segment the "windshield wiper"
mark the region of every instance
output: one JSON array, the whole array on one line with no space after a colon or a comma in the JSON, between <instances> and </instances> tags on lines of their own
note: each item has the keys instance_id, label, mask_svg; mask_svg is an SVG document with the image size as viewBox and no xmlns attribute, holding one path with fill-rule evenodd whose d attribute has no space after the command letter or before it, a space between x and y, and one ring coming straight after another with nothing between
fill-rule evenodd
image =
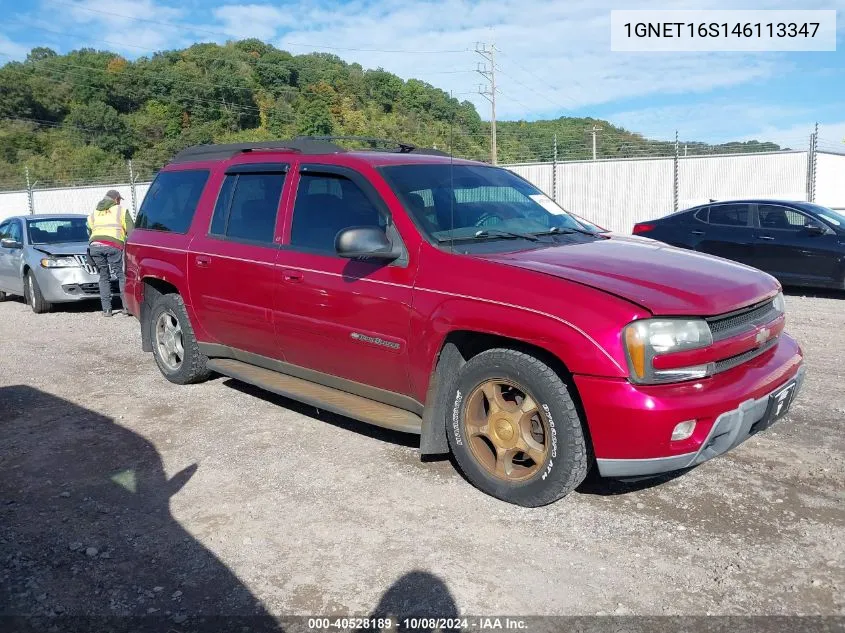
<instances>
[{"instance_id":1,"label":"windshield wiper","mask_svg":"<svg viewBox=\"0 0 845 633\"><path fill-rule=\"evenodd\" d=\"M570 227L552 227L547 231L532 233L536 236L558 234L570 234L577 233L597 237L602 236L599 233L580 228Z\"/></svg>"},{"instance_id":2,"label":"windshield wiper","mask_svg":"<svg viewBox=\"0 0 845 633\"><path fill-rule=\"evenodd\" d=\"M514 232L497 229L482 229L472 235L457 237L448 237L438 238L438 242L462 241L489 238L516 239L523 239L536 242L538 239L535 234Z\"/></svg>"}]
</instances>

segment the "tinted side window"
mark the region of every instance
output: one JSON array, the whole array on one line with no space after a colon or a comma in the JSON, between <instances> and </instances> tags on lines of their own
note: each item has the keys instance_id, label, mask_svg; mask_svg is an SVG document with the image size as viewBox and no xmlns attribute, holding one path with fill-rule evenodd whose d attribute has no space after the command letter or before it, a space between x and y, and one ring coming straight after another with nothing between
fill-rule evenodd
<instances>
[{"instance_id":1,"label":"tinted side window","mask_svg":"<svg viewBox=\"0 0 845 633\"><path fill-rule=\"evenodd\" d=\"M709 223L709 213L710 207L704 207L695 212L694 217L697 220L704 223Z\"/></svg>"},{"instance_id":2,"label":"tinted side window","mask_svg":"<svg viewBox=\"0 0 845 633\"><path fill-rule=\"evenodd\" d=\"M285 173L241 173L226 177L216 204L210 233L232 239L273 245L274 239L277 213L285 177Z\"/></svg>"},{"instance_id":3,"label":"tinted side window","mask_svg":"<svg viewBox=\"0 0 845 633\"><path fill-rule=\"evenodd\" d=\"M709 224L733 226L747 226L748 222L748 204L726 204L710 207L709 220Z\"/></svg>"},{"instance_id":4,"label":"tinted side window","mask_svg":"<svg viewBox=\"0 0 845 633\"><path fill-rule=\"evenodd\" d=\"M4 239L8 237L9 237L9 223L7 222L3 222L5 223L0 223L0 239Z\"/></svg>"},{"instance_id":5,"label":"tinted side window","mask_svg":"<svg viewBox=\"0 0 845 633\"><path fill-rule=\"evenodd\" d=\"M805 227L808 223L812 223L811 219L795 210L777 205L758 205L758 211L759 219L761 228L771 229L799 230Z\"/></svg>"},{"instance_id":6,"label":"tinted side window","mask_svg":"<svg viewBox=\"0 0 845 633\"><path fill-rule=\"evenodd\" d=\"M293 215L291 233L291 246L335 254L335 236L343 229L358 226L373 226L386 227L387 221L357 184L344 176L302 173L300 178Z\"/></svg>"},{"instance_id":7,"label":"tinted side window","mask_svg":"<svg viewBox=\"0 0 845 633\"><path fill-rule=\"evenodd\" d=\"M209 175L208 170L188 170L184 171L161 172L156 178L145 197L135 223L135 228L181 233L186 233L190 226L199 200Z\"/></svg>"}]
</instances>

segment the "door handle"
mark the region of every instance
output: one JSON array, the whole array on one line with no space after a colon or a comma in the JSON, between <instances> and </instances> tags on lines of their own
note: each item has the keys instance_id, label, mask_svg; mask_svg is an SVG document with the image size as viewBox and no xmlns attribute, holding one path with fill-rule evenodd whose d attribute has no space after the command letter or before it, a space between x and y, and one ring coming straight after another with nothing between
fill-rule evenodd
<instances>
[{"instance_id":1,"label":"door handle","mask_svg":"<svg viewBox=\"0 0 845 633\"><path fill-rule=\"evenodd\" d=\"M691 233L692 235L701 236L705 235L705 232L700 230L692 230Z\"/></svg>"},{"instance_id":2,"label":"door handle","mask_svg":"<svg viewBox=\"0 0 845 633\"><path fill-rule=\"evenodd\" d=\"M770 241L773 241L775 238L771 236L758 236L757 235L758 239Z\"/></svg>"},{"instance_id":3,"label":"door handle","mask_svg":"<svg viewBox=\"0 0 845 633\"><path fill-rule=\"evenodd\" d=\"M195 260L196 264L201 267L207 267L211 263L211 259L209 256L201 255L196 255Z\"/></svg>"},{"instance_id":4,"label":"door handle","mask_svg":"<svg viewBox=\"0 0 845 633\"><path fill-rule=\"evenodd\" d=\"M283 277L284 281L291 283L300 283L303 279L303 274L301 271L289 269L283 269Z\"/></svg>"}]
</instances>

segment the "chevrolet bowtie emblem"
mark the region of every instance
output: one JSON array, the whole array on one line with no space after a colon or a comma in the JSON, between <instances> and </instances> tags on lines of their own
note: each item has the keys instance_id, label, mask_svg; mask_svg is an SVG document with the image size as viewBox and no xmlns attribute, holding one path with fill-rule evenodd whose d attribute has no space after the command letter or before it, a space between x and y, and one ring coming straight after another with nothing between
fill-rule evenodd
<instances>
[{"instance_id":1,"label":"chevrolet bowtie emblem","mask_svg":"<svg viewBox=\"0 0 845 633\"><path fill-rule=\"evenodd\" d=\"M767 342L772 332L769 329L764 327L759 330L756 335L756 342L758 346L760 346Z\"/></svg>"}]
</instances>

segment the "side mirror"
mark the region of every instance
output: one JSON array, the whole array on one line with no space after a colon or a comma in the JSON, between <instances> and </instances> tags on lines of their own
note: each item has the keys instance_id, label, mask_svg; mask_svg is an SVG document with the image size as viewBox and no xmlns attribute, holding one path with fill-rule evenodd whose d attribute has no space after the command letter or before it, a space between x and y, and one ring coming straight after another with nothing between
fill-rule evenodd
<instances>
[{"instance_id":1,"label":"side mirror","mask_svg":"<svg viewBox=\"0 0 845 633\"><path fill-rule=\"evenodd\" d=\"M353 259L376 259L388 261L392 261L398 258L400 254L394 248L384 231L378 227L369 226L348 228L339 232L335 240L335 247L337 254L341 257Z\"/></svg>"},{"instance_id":2,"label":"side mirror","mask_svg":"<svg viewBox=\"0 0 845 633\"><path fill-rule=\"evenodd\" d=\"M13 249L18 249L22 248L22 243L19 241L12 238L3 238L0 242L0 246L4 248Z\"/></svg>"},{"instance_id":3,"label":"side mirror","mask_svg":"<svg viewBox=\"0 0 845 633\"><path fill-rule=\"evenodd\" d=\"M805 226L806 231L811 235L823 235L827 233L827 229L819 224L812 223Z\"/></svg>"}]
</instances>

